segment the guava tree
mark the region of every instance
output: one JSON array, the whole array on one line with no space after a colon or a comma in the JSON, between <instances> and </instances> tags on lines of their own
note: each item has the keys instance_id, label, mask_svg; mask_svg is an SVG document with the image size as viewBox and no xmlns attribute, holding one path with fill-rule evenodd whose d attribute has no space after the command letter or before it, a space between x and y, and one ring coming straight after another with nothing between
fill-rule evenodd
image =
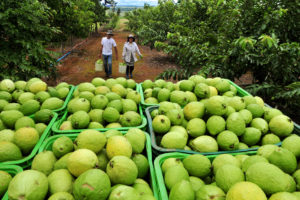
<instances>
[{"instance_id":1,"label":"guava tree","mask_svg":"<svg viewBox=\"0 0 300 200\"><path fill-rule=\"evenodd\" d=\"M90 33L92 24L93 24L96 18L94 11L95 5L93 1L87 0L41 0L45 3L50 7L53 15L53 19L51 22L51 26L58 28L61 31L57 34L56 34L52 41L55 42L61 42L61 43L65 41L69 38L74 36L75 37L86 37ZM99 15L98 18L99 20Z\"/></svg>"},{"instance_id":2,"label":"guava tree","mask_svg":"<svg viewBox=\"0 0 300 200\"><path fill-rule=\"evenodd\" d=\"M106 22L107 18L105 13L107 9L103 4L102 6L99 0L91 0L93 1L95 5L93 9L93 11L95 14L94 20L95 26L95 32L99 31L98 30L98 23L101 23L99 24Z\"/></svg>"},{"instance_id":3,"label":"guava tree","mask_svg":"<svg viewBox=\"0 0 300 200\"><path fill-rule=\"evenodd\" d=\"M177 6L171 1L160 1L159 7L151 7L145 3L144 9L137 9L130 12L126 13L125 17L129 20L128 26L130 30L131 30L138 36L140 40L139 40L142 44L146 44L153 48L156 41L164 41L168 38L166 38L170 25L175 22L174 13Z\"/></svg>"},{"instance_id":4,"label":"guava tree","mask_svg":"<svg viewBox=\"0 0 300 200\"><path fill-rule=\"evenodd\" d=\"M239 78L244 74L248 72L252 73L254 86L250 90L255 94L261 94L269 103L278 98L275 94L280 93L279 97L285 101L289 99L294 102L293 107L299 108L300 91L297 82L300 76L300 70L299 19L300 13L299 2L290 0L243 0L239 1L231 0L195 0L191 1L183 0L176 4L171 1L164 0L156 7L150 7L133 11L127 15L129 22L129 28L137 34L141 41L167 53L182 67L178 70L168 70L160 75L159 78L172 79L183 79L198 71L207 75L224 77L231 79ZM167 13L168 9L173 9L173 13ZM165 7L173 4L173 6Z\"/></svg>"},{"instance_id":5,"label":"guava tree","mask_svg":"<svg viewBox=\"0 0 300 200\"><path fill-rule=\"evenodd\" d=\"M0 1L0 72L0 79L6 78L15 79L13 80L22 79L26 80L31 77L49 77L55 76L56 69L55 66L56 61L51 55L51 53L45 49L44 45L52 39L55 34L59 33L58 29L51 27L51 23L53 16L49 7L45 4L35 0L26 0L18 1L10 0Z\"/></svg>"}]
</instances>

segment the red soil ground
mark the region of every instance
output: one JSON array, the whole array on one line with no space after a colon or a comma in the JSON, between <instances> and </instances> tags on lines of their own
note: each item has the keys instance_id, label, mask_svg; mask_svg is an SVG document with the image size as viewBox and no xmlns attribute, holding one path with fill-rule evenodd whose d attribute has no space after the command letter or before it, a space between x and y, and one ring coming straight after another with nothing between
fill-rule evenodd
<instances>
[{"instance_id":1,"label":"red soil ground","mask_svg":"<svg viewBox=\"0 0 300 200\"><path fill-rule=\"evenodd\" d=\"M59 64L57 68L59 72L56 82L60 82L65 81L69 83L77 85L78 83L86 81L91 81L95 77L105 77L105 72L95 72L94 67L95 67L95 63L99 58L99 54L101 38L105 35L101 32L101 36L95 37L89 37L86 42L72 53ZM137 82L141 82L147 79L154 80L156 76L162 72L166 69L171 68L177 68L176 64L171 62L166 54L153 50L146 46L139 46L140 50L143 55L143 59L138 61L135 65L135 69L133 73L133 77ZM119 60L115 60L115 55L113 61L113 72L112 74L114 78L126 75L118 73L118 68L119 62L122 62L121 57L124 42L125 42L129 33L123 32L119 32L114 35L114 38L117 44Z\"/></svg>"}]
</instances>

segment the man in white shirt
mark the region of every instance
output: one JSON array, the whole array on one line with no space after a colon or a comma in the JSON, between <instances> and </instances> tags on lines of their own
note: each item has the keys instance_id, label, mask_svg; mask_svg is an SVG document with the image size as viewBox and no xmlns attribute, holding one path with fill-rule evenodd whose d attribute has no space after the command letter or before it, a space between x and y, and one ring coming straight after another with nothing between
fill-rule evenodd
<instances>
[{"instance_id":1,"label":"man in white shirt","mask_svg":"<svg viewBox=\"0 0 300 200\"><path fill-rule=\"evenodd\" d=\"M112 38L113 34L111 30L110 29L107 33L107 37L103 37L101 43L100 54L100 58L102 57L105 70L106 74L106 77L112 78L112 49L114 46L116 56L116 60L118 60L118 55L117 46L115 40Z\"/></svg>"}]
</instances>

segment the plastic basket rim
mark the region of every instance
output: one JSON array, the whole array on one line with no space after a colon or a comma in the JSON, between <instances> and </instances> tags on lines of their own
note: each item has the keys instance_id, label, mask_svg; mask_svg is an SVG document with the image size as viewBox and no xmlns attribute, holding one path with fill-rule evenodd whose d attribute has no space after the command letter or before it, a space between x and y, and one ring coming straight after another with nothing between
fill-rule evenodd
<instances>
[{"instance_id":1,"label":"plastic basket rim","mask_svg":"<svg viewBox=\"0 0 300 200\"><path fill-rule=\"evenodd\" d=\"M74 85L69 84L69 88L70 88L69 92L64 101L64 103L62 107L57 109L53 110L52 111L57 113L63 111L66 107L68 103L69 102L71 97L73 93L75 88Z\"/></svg>"},{"instance_id":2,"label":"plastic basket rim","mask_svg":"<svg viewBox=\"0 0 300 200\"><path fill-rule=\"evenodd\" d=\"M51 112L53 113L53 116L51 120L47 126L43 133L39 139L39 140L32 150L30 154L27 156L22 158L22 159L11 161L0 162L0 166L3 165L18 165L24 167L22 168L26 167L26 163L32 159L35 156L43 142L49 135L51 131L51 128L55 121L58 116L59 115L55 112ZM30 117L34 117L34 114L33 116Z\"/></svg>"},{"instance_id":3,"label":"plastic basket rim","mask_svg":"<svg viewBox=\"0 0 300 200\"><path fill-rule=\"evenodd\" d=\"M0 170L5 171L12 175L12 174L15 175L23 171L22 167L21 167L17 165L0 165ZM8 195L7 191L6 191L3 196L2 199L3 200L8 200Z\"/></svg>"},{"instance_id":4,"label":"plastic basket rim","mask_svg":"<svg viewBox=\"0 0 300 200\"><path fill-rule=\"evenodd\" d=\"M228 79L224 79L226 80L233 86L237 89L239 93L240 93L244 96L252 96L252 94L250 94L250 93L243 89L232 81ZM142 83L140 83L139 91L141 95L141 102L142 106L147 108L148 107L155 106L159 106L159 104L149 104L145 103L144 95L143 92ZM300 133L300 125L298 124L293 121L294 125L299 131ZM266 103L265 102L265 106L272 108L271 106Z\"/></svg>"},{"instance_id":5,"label":"plastic basket rim","mask_svg":"<svg viewBox=\"0 0 300 200\"><path fill-rule=\"evenodd\" d=\"M151 140L149 135L147 132L143 131L146 137L146 145L145 143L147 157L149 165L150 175L151 179L151 183L154 197L155 197L157 200L159 196L158 192L159 193L156 177L156 173L155 172L153 159L152 152ZM80 134L74 132L70 134L58 134L48 137L43 143L40 147L38 153L42 152L46 150L46 146L54 140L55 140L60 137L65 136L66 136L72 139L74 137L76 137ZM127 133L127 131L120 131L123 135ZM104 134L103 130L99 132L102 134Z\"/></svg>"},{"instance_id":6,"label":"plastic basket rim","mask_svg":"<svg viewBox=\"0 0 300 200\"><path fill-rule=\"evenodd\" d=\"M141 101L142 105L146 106L145 112L148 123L148 127L152 142L152 145L153 149L161 153L166 153L174 151L186 153L197 153L205 155L220 154L222 153L217 152L210 153L212 152L205 153L203 153L197 152L184 150L174 149L167 149L160 147L156 144L155 135L152 126L151 110L150 112L149 110L159 107L159 104L149 105L151 104L143 104L144 100L142 85L141 84L143 83L140 83L140 87ZM243 89L232 81L228 79L224 79L226 80L233 86L236 88L238 93L242 95L240 96L252 96L251 94ZM300 134L300 125L299 125L293 121L295 129L294 130L295 132ZM239 150L239 152L254 151L258 149L259 148L250 148L243 150ZM226 153L234 153L238 150L234 151L221 151L219 152ZM271 106L265 103L265 106L272 108ZM280 143L275 144L277 145L281 145L281 141Z\"/></svg>"},{"instance_id":7,"label":"plastic basket rim","mask_svg":"<svg viewBox=\"0 0 300 200\"><path fill-rule=\"evenodd\" d=\"M234 86L237 90L237 92L241 94L243 96L251 96L251 94L245 90L243 89L232 81L228 79L224 79L227 80L230 84L230 85ZM142 83L140 83L139 91L141 95L141 102L142 106L146 107L155 106L160 105L158 104L151 104L145 103L144 92L143 93Z\"/></svg>"},{"instance_id":8,"label":"plastic basket rim","mask_svg":"<svg viewBox=\"0 0 300 200\"><path fill-rule=\"evenodd\" d=\"M187 157L191 155L191 154L172 152L174 153L168 153L162 154L157 157L156 158L154 162L154 166L156 174L157 181L157 185L159 189L160 199L166 200L170 199L168 198L168 194L164 181L164 177L161 168L162 163L168 158L178 158L182 159ZM236 156L239 155L254 155L258 152L256 151L250 151L248 152L243 152L231 153L230 155ZM211 160L220 155L220 154L216 155L204 155Z\"/></svg>"},{"instance_id":9,"label":"plastic basket rim","mask_svg":"<svg viewBox=\"0 0 300 200\"><path fill-rule=\"evenodd\" d=\"M258 148L251 148L239 150L229 151L208 152L198 152L189 150L175 149L168 149L158 146L156 142L156 136L152 127L152 120L150 112L151 114L152 109L155 109L159 107L160 106L153 106L146 108L146 110L145 111L148 122L148 129L150 134L151 140L152 148L161 154L162 153L181 152L179 153L193 154L212 155L224 154L233 153L239 153L243 152L254 151L258 150ZM280 145L281 143L281 142L277 144L275 145Z\"/></svg>"},{"instance_id":10,"label":"plastic basket rim","mask_svg":"<svg viewBox=\"0 0 300 200\"><path fill-rule=\"evenodd\" d=\"M11 170L17 173L24 171L23 170L23 168L17 165L10 165L4 164L0 164L0 170L4 171L7 170Z\"/></svg>"},{"instance_id":11,"label":"plastic basket rim","mask_svg":"<svg viewBox=\"0 0 300 200\"><path fill-rule=\"evenodd\" d=\"M68 112L66 109L61 118L61 119L56 120L53 125L51 129L55 134L59 134L74 133L79 133L82 131L87 130L87 127L86 129L82 129L64 130L59 130L59 127L65 120L67 118ZM134 127L128 127L110 128L106 128L94 129L92 130L102 131L100 132L105 131L113 129L121 131L126 131L130 129L131 128L137 128L142 129L146 127L147 125L147 120L143 113L143 109L141 105L142 104L138 104L138 112L140 115L142 119L142 124L138 126ZM136 84L137 92L140 84ZM75 90L78 86L77 85L74 89L75 92Z\"/></svg>"},{"instance_id":12,"label":"plastic basket rim","mask_svg":"<svg viewBox=\"0 0 300 200\"><path fill-rule=\"evenodd\" d=\"M147 107L151 106L155 106L159 104L151 104L145 103L144 93L143 92L142 83L138 84L140 85L139 90L139 92L141 96L141 102L142 106Z\"/></svg>"}]
</instances>

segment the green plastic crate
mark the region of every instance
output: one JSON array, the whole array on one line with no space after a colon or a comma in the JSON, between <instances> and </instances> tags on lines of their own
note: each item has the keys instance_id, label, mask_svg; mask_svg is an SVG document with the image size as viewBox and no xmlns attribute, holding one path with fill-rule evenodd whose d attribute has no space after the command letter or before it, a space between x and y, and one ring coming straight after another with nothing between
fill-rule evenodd
<instances>
[{"instance_id":1,"label":"green plastic crate","mask_svg":"<svg viewBox=\"0 0 300 200\"><path fill-rule=\"evenodd\" d=\"M252 96L251 94L240 87L233 82L229 80L228 80L230 84L234 86L237 90L238 97L239 96L241 97L246 96ZM300 135L300 125L298 125L298 124L294 122L295 132L296 133ZM265 106L268 107L272 108L271 106L265 103Z\"/></svg>"},{"instance_id":2,"label":"green plastic crate","mask_svg":"<svg viewBox=\"0 0 300 200\"><path fill-rule=\"evenodd\" d=\"M234 86L237 90L238 97L239 96L241 97L246 96L252 96L252 95L243 89L241 88L233 82L229 80L228 80L230 84ZM300 125L296 124L298 123L293 122L294 124L294 132L300 135ZM272 108L271 106L265 103L264 103L266 107Z\"/></svg>"},{"instance_id":3,"label":"green plastic crate","mask_svg":"<svg viewBox=\"0 0 300 200\"><path fill-rule=\"evenodd\" d=\"M295 122L293 122L294 124L294 133L298 134L299 136L300 134L300 125ZM274 108L269 105L265 103L265 106L270 108Z\"/></svg>"},{"instance_id":4,"label":"green plastic crate","mask_svg":"<svg viewBox=\"0 0 300 200\"><path fill-rule=\"evenodd\" d=\"M20 166L14 165L0 165L0 170L3 171L7 172L8 173L13 176L14 176L19 173L23 171L23 170ZM2 200L8 200L8 196L7 191L2 198Z\"/></svg>"},{"instance_id":5,"label":"green plastic crate","mask_svg":"<svg viewBox=\"0 0 300 200\"><path fill-rule=\"evenodd\" d=\"M189 156L191 154L177 153L165 153L167 154L163 154L157 157L154 162L154 166L159 190L159 196L160 200L168 200L168 193L164 182L164 178L161 166L166 159L171 158L177 158L182 160L183 159ZM230 154L233 155L255 155L256 153L256 151L251 151L253 152L234 153ZM208 158L212 161L214 158L218 156L219 155L208 155L207 158Z\"/></svg>"},{"instance_id":6,"label":"green plastic crate","mask_svg":"<svg viewBox=\"0 0 300 200\"><path fill-rule=\"evenodd\" d=\"M57 113L59 115L60 115L65 112L62 111L65 111L69 102L70 101L74 91L75 87L73 85L69 85L69 89L70 89L68 94L64 101L64 103L62 107L51 111ZM35 115L33 114L28 117L32 117Z\"/></svg>"},{"instance_id":7,"label":"green plastic crate","mask_svg":"<svg viewBox=\"0 0 300 200\"><path fill-rule=\"evenodd\" d=\"M142 82L141 84L140 82L139 87L138 93L139 92L141 96L141 104L143 108L146 108L152 106L156 106L159 104L151 104L145 103L144 92L142 86Z\"/></svg>"},{"instance_id":8,"label":"green plastic crate","mask_svg":"<svg viewBox=\"0 0 300 200\"><path fill-rule=\"evenodd\" d=\"M237 85L233 82L227 79L226 80L237 89L237 95L241 97L245 96L249 96L252 95ZM141 103L144 109L145 108L152 106L157 106L160 104L149 104L145 103L144 92L142 87L142 83L140 83L139 90L139 92L141 96Z\"/></svg>"},{"instance_id":9,"label":"green plastic crate","mask_svg":"<svg viewBox=\"0 0 300 200\"><path fill-rule=\"evenodd\" d=\"M152 127L152 122L151 113L153 110L158 108L160 106L151 106L153 107L148 107L145 112L148 122L148 131L150 134L153 151L154 156L157 156L164 153L177 152L185 153L190 154L194 154L196 153L204 155L213 155L229 153L238 153L252 151L257 151L258 148L252 148L239 150L229 151L208 152L206 153L187 150L177 149L167 149L162 147L157 144L156 136ZM294 133L300 135L300 130L299 125L298 125L295 123ZM277 144L276 145L280 146L281 144L281 142Z\"/></svg>"},{"instance_id":10,"label":"green plastic crate","mask_svg":"<svg viewBox=\"0 0 300 200\"><path fill-rule=\"evenodd\" d=\"M230 80L228 79L226 79L229 83L237 89L237 95L241 97L246 96L251 96L251 94ZM141 103L143 108L145 109L152 106L159 106L159 104L149 104L145 103L144 94L142 86L142 83L140 83L139 86L139 90L138 90L141 96ZM294 122L295 130L296 133L300 135L300 125ZM265 103L265 106L272 108L272 107ZM149 124L149 121L148 122Z\"/></svg>"},{"instance_id":11,"label":"green plastic crate","mask_svg":"<svg viewBox=\"0 0 300 200\"><path fill-rule=\"evenodd\" d=\"M300 125L298 125L298 124L294 122L295 129L298 135L300 135Z\"/></svg>"},{"instance_id":12,"label":"green plastic crate","mask_svg":"<svg viewBox=\"0 0 300 200\"><path fill-rule=\"evenodd\" d=\"M245 96L251 96L251 94L245 90L240 87L236 84L230 80L226 79L229 83L237 89L237 92L238 96L242 97Z\"/></svg>"},{"instance_id":13,"label":"green plastic crate","mask_svg":"<svg viewBox=\"0 0 300 200\"><path fill-rule=\"evenodd\" d=\"M153 110L158 108L160 106L151 106L153 107L148 107L145 112L147 117L148 123L148 131L150 134L153 151L153 154L156 156L161 155L159 154L174 152L179 152L189 154L196 154L209 155L213 155L229 153L238 153L251 151L255 151L259 148L252 148L239 150L229 151L208 152L204 153L205 152L198 152L189 150L175 149L167 149L162 147L157 144L156 136L152 127L152 122L151 113ZM276 144L278 145L282 144L280 143Z\"/></svg>"},{"instance_id":14,"label":"green plastic crate","mask_svg":"<svg viewBox=\"0 0 300 200\"><path fill-rule=\"evenodd\" d=\"M56 134L61 134L74 133L78 133L87 129L83 129L65 130L60 130L60 127L63 122L67 119L68 115L68 111L66 109L65 111L61 118L56 121L52 127L52 131ZM141 104L139 104L138 107L138 111L141 116L142 120L142 124L136 127L129 127L111 128L106 128L96 129L94 130L102 131L106 131L111 129L115 129L121 131L126 131L130 129L131 128L138 128L144 130L146 129L147 121L146 117L144 116L143 111ZM138 83L137 86L137 92L139 88L139 87ZM76 86L75 89L77 88Z\"/></svg>"},{"instance_id":15,"label":"green plastic crate","mask_svg":"<svg viewBox=\"0 0 300 200\"><path fill-rule=\"evenodd\" d=\"M41 136L38 142L33 149L29 155L19 160L13 161L0 162L0 165L18 165L24 168L26 168L31 165L32 160L34 156L35 156L39 149L42 144L46 138L50 135L51 131L51 128L55 121L58 116L58 114L53 112L53 116L47 127ZM35 116L31 116L32 119Z\"/></svg>"},{"instance_id":16,"label":"green plastic crate","mask_svg":"<svg viewBox=\"0 0 300 200\"><path fill-rule=\"evenodd\" d=\"M68 112L66 110L62 117L55 122L52 127L52 131L56 134L62 134L73 133L77 133L81 132L87 129L82 129L64 130L60 130L60 127L63 122L66 121L66 120L68 116ZM144 130L145 130L147 124L147 120L143 113L143 111L141 105L138 106L139 110L139 114L141 115L142 120L142 124L136 127L129 127L111 128L104 128L96 129L94 130L102 131L106 131L111 129L115 129L121 131L126 131L130 129L131 128L138 128Z\"/></svg>"},{"instance_id":17,"label":"green plastic crate","mask_svg":"<svg viewBox=\"0 0 300 200\"><path fill-rule=\"evenodd\" d=\"M151 185L153 192L155 198L158 199L158 188L156 180L155 170L154 170L152 154L151 143L150 136L145 131L146 139L146 152L148 160L150 172ZM74 133L76 134L67 134L55 135L50 137L44 141L44 142L39 149L39 153L40 152L47 150L52 150L52 146L55 140L63 136L69 137L70 138L74 141L78 135L78 133ZM123 134L126 134L126 131L122 131Z\"/></svg>"},{"instance_id":18,"label":"green plastic crate","mask_svg":"<svg viewBox=\"0 0 300 200\"><path fill-rule=\"evenodd\" d=\"M68 94L64 101L64 103L62 107L58 109L54 110L51 111L58 113L59 114L60 114L66 109L69 102L70 101L72 96L75 89L76 88L72 85L69 85L69 89L70 89Z\"/></svg>"}]
</instances>

